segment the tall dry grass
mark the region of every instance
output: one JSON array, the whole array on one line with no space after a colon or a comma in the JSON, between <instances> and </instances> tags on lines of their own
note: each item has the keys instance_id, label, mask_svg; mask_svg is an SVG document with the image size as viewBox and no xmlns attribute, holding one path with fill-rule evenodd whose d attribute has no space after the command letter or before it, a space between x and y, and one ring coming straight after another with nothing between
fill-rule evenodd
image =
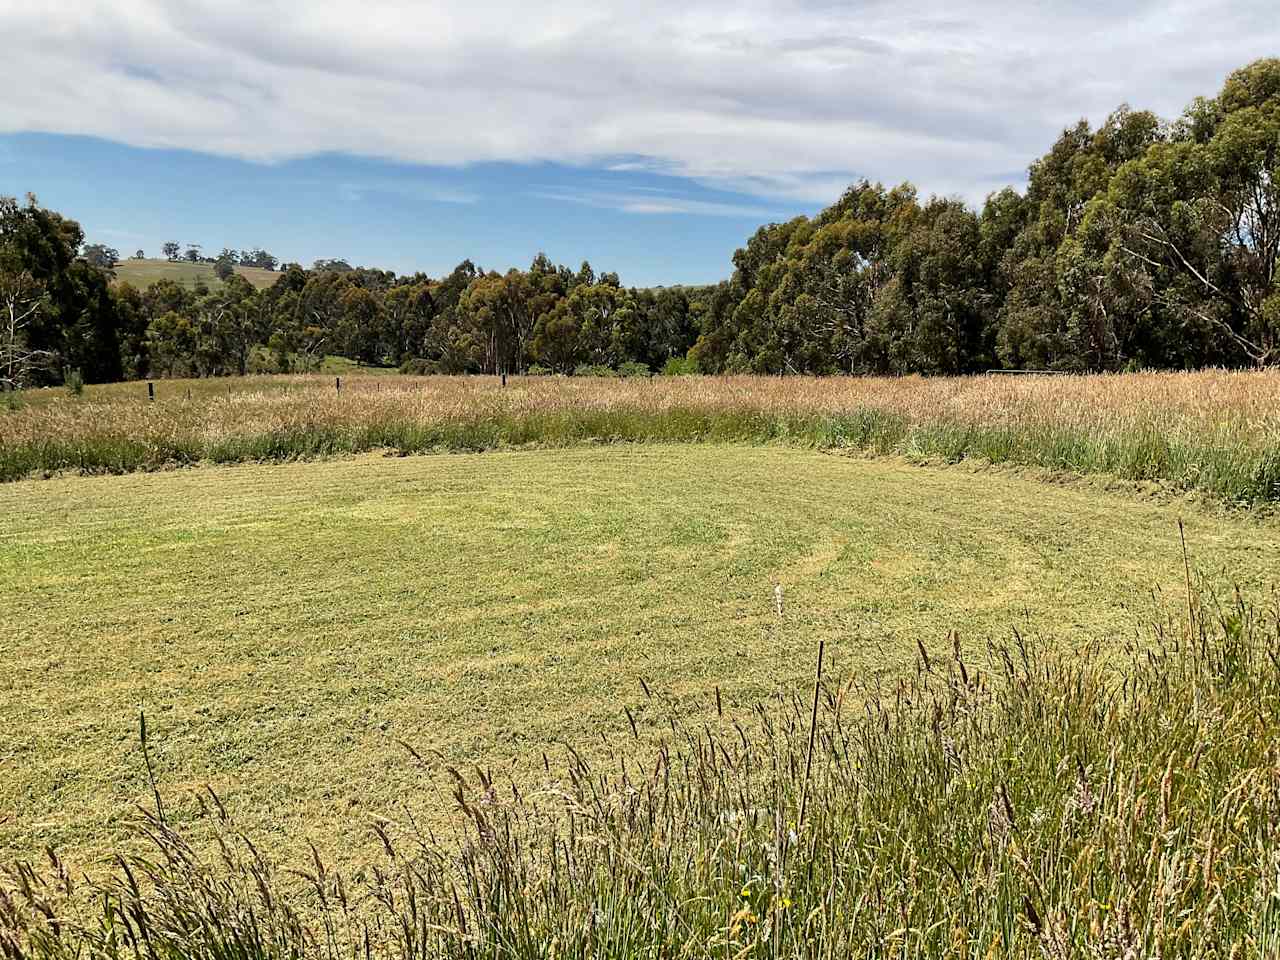
<instances>
[{"instance_id":1,"label":"tall dry grass","mask_svg":"<svg viewBox=\"0 0 1280 960\"><path fill-rule=\"evenodd\" d=\"M505 387L488 377L345 377L339 394L331 377L262 377L233 380L159 382L157 403L147 403L144 383L93 388L82 398L44 397L0 411L0 481L58 471L121 472L193 463L310 458L381 449L403 454L613 441L777 442L951 461L969 459L1161 483L1177 491L1199 491L1230 502L1251 503L1280 500L1280 372L1203 372L1064 377L981 377L948 379L695 377L613 380L590 378L512 378Z\"/></svg>"},{"instance_id":2,"label":"tall dry grass","mask_svg":"<svg viewBox=\"0 0 1280 960\"><path fill-rule=\"evenodd\" d=\"M1280 957L1280 610L1236 601L1221 607L1189 603L1181 620L1159 621L1118 672L1114 660L1030 651L1019 639L990 647L984 661L963 661L957 645L921 650L914 675L882 690L839 678L759 705L752 715L734 719L707 703L703 718L682 722L646 689L618 710L628 732L595 767L570 751L564 767L538 790L524 793L486 772L446 769L462 826L458 840L440 840L416 828L411 817L375 824L380 861L358 877L335 875L319 858L300 876L285 876L231 829L210 861L154 814L143 820L154 853L118 862L110 876L77 892L73 873L55 858L43 866L20 865L0 875L0 956L11 958L345 957L586 958L674 957L1229 958ZM226 817L215 797L209 814Z\"/></svg>"}]
</instances>

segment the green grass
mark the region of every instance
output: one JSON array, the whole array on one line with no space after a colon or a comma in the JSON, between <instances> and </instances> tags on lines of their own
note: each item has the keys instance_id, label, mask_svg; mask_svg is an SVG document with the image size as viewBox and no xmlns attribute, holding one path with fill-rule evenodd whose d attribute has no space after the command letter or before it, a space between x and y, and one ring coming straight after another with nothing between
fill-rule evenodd
<instances>
[{"instance_id":1,"label":"green grass","mask_svg":"<svg viewBox=\"0 0 1280 960\"><path fill-rule=\"evenodd\" d=\"M969 656L1011 630L1117 651L1154 607L1149 592L1180 597L1182 574L1173 507L1006 476L841 457L788 448L656 445L398 459L373 456L313 464L245 465L193 471L14 483L0 489L0 623L5 623L6 669L0 675L0 862L54 845L78 862L107 854L127 839L132 807L150 796L136 743L137 710L146 708L158 775L178 825L195 825L198 789L211 784L266 851L294 858L308 839L339 863L361 859L370 817L392 814L411 796L428 823L443 819L451 803L419 797L420 782L398 739L458 764L485 763L531 783L568 740L590 759L627 728L624 704L650 732L666 721L640 697L642 679L678 713L705 710L718 688L728 710L805 680L817 642L827 642L832 676L890 680L909 671L917 638L936 645L955 627ZM1195 561L1210 583L1258 589L1274 576L1280 526L1185 506ZM785 588L785 628L773 610L775 583Z\"/></svg>"},{"instance_id":2,"label":"green grass","mask_svg":"<svg viewBox=\"0 0 1280 960\"><path fill-rule=\"evenodd\" d=\"M443 957L476 960L629 960L636 957L963 958L1181 957L1190 960L1280 956L1280 786L1274 747L1280 728L1280 607L1210 599L1189 590L1181 612L1139 629L1122 656L1047 648L1015 636L975 656L957 643L920 647L911 669L891 685L829 669L802 694L783 693L740 711L709 695L692 716L674 716L669 701L648 691L621 701L630 729L607 732L598 758L571 751L536 788L493 770L464 771L416 753L422 778L402 791L397 816L372 823L379 855L367 869L337 870L317 851L300 870L284 870L231 822L215 793L202 807L220 840L204 855L158 795L134 828L147 847L85 882L54 853L43 865L0 868L0 954L13 960ZM441 778L450 783L459 834L440 837L414 813Z\"/></svg>"},{"instance_id":3,"label":"green grass","mask_svg":"<svg viewBox=\"0 0 1280 960\"><path fill-rule=\"evenodd\" d=\"M335 355L325 355L320 364L318 372L325 375L362 376L399 376L398 368L391 366L374 366L365 364L349 358Z\"/></svg>"},{"instance_id":4,"label":"green grass","mask_svg":"<svg viewBox=\"0 0 1280 960\"><path fill-rule=\"evenodd\" d=\"M212 290L222 286L222 281L216 276L212 264L158 259L125 259L118 263L115 269L116 281L128 283L141 290L160 280L170 280L188 289L193 289L198 281L202 281ZM281 274L260 268L235 266L235 272L250 282L255 288L262 289L272 286Z\"/></svg>"}]
</instances>

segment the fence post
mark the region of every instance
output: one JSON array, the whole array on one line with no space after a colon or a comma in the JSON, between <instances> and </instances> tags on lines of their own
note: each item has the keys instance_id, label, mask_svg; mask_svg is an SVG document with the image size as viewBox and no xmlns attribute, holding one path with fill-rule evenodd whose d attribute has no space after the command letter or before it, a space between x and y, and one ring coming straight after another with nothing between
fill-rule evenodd
<instances>
[{"instance_id":1,"label":"fence post","mask_svg":"<svg viewBox=\"0 0 1280 960\"><path fill-rule=\"evenodd\" d=\"M340 394L341 388L341 381L340 377L335 377L335 391Z\"/></svg>"},{"instance_id":2,"label":"fence post","mask_svg":"<svg viewBox=\"0 0 1280 960\"><path fill-rule=\"evenodd\" d=\"M501 375L501 384L504 389L507 384L507 375L504 370Z\"/></svg>"},{"instance_id":3,"label":"fence post","mask_svg":"<svg viewBox=\"0 0 1280 960\"><path fill-rule=\"evenodd\" d=\"M148 388L148 400L154 402L155 398L155 390L153 382L148 382L147 386Z\"/></svg>"}]
</instances>

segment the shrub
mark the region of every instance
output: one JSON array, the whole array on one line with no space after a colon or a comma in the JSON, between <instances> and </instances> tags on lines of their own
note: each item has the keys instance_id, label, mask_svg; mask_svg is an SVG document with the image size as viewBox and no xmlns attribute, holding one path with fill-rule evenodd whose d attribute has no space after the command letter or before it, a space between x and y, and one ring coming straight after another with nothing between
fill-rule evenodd
<instances>
[{"instance_id":1,"label":"shrub","mask_svg":"<svg viewBox=\"0 0 1280 960\"><path fill-rule=\"evenodd\" d=\"M683 376L694 375L698 373L696 361L688 357L672 357L666 361L661 371L663 376Z\"/></svg>"},{"instance_id":2,"label":"shrub","mask_svg":"<svg viewBox=\"0 0 1280 960\"><path fill-rule=\"evenodd\" d=\"M647 377L651 376L652 372L646 364L632 361L628 361L620 365L617 370L618 377Z\"/></svg>"},{"instance_id":3,"label":"shrub","mask_svg":"<svg viewBox=\"0 0 1280 960\"><path fill-rule=\"evenodd\" d=\"M596 364L580 364L574 370L573 375L579 377L590 377L613 378L618 376L618 372L612 368L606 365Z\"/></svg>"},{"instance_id":4,"label":"shrub","mask_svg":"<svg viewBox=\"0 0 1280 960\"><path fill-rule=\"evenodd\" d=\"M257 345L250 351L247 361L247 374L252 375L258 375L288 372L289 363L288 352L283 350L278 353L269 346Z\"/></svg>"},{"instance_id":5,"label":"shrub","mask_svg":"<svg viewBox=\"0 0 1280 960\"><path fill-rule=\"evenodd\" d=\"M548 376L554 373L553 369L537 364L532 364L525 370L525 375L530 376Z\"/></svg>"},{"instance_id":6,"label":"shrub","mask_svg":"<svg viewBox=\"0 0 1280 960\"><path fill-rule=\"evenodd\" d=\"M410 358L402 362L398 369L401 374L420 376L440 374L440 364L436 361L418 358Z\"/></svg>"},{"instance_id":7,"label":"shrub","mask_svg":"<svg viewBox=\"0 0 1280 960\"><path fill-rule=\"evenodd\" d=\"M73 396L77 397L82 395L84 388L84 382L83 377L79 368L73 369L65 366L63 370L64 385L68 392Z\"/></svg>"}]
</instances>

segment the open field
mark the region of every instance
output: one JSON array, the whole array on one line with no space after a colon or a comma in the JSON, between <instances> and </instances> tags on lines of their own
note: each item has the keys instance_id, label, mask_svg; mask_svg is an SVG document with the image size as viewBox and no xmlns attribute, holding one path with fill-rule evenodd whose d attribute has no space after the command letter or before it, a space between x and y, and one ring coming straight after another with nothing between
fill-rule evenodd
<instances>
[{"instance_id":1,"label":"open field","mask_svg":"<svg viewBox=\"0 0 1280 960\"><path fill-rule=\"evenodd\" d=\"M624 380L536 377L512 379L504 390L493 377L346 377L340 395L329 375L159 382L159 402L147 404L145 385L134 383L91 388L80 398L43 390L32 403L0 404L0 481L59 471L115 473L194 463L305 459L385 449L401 454L566 445L605 441L782 443L802 447L857 450L927 460L1003 463L1083 475L1104 474L1245 505L1280 501L1280 372L1203 372L1073 377L855 378L680 377Z\"/></svg>"},{"instance_id":2,"label":"open field","mask_svg":"<svg viewBox=\"0 0 1280 960\"><path fill-rule=\"evenodd\" d=\"M315 372L305 374L254 373L245 377L178 378L153 380L159 402L193 399L205 403L222 401L245 394L295 391L306 386L321 393L335 388L335 377L341 377L345 386L348 378L355 378L357 389L361 381L380 382L401 376L397 368L367 365L343 356L329 354L322 357ZM0 414L30 408L37 410L45 407L66 412L68 403L122 404L127 407L148 399L147 380L85 385L81 397L71 397L63 387L45 387L0 395ZM260 346L251 357L251 369L254 362L266 364L272 361L268 351Z\"/></svg>"},{"instance_id":3,"label":"open field","mask_svg":"<svg viewBox=\"0 0 1280 960\"><path fill-rule=\"evenodd\" d=\"M0 870L0 947L34 935L34 957L112 956L112 932L148 916L182 958L212 938L243 942L242 918L272 916L272 943L248 955L352 955L304 924L335 919L333 901L308 899L299 873L311 850L363 892L359 914L391 955L512 956L629 956L663 942L672 956L876 954L1071 956L1065 947L1139 946L1150 955L1223 956L1222 944L1280 945L1280 910L1271 887L1280 791L1270 748L1280 727L1280 677L1267 657L1280 614L1192 606L1203 641L1135 662L1133 643L1167 647L1189 629L1177 516L1184 515L1201 587L1265 598L1280 551L1280 374L1218 372L1020 379L516 378L391 376L346 365L315 375L158 382L153 404L142 382L31 392L0 408L0 566L0 622L10 626L0 706L0 864L50 846L104 878L106 857L143 849L135 818L152 797L137 739L142 708L168 822L151 826L169 866L134 863L157 891L140 899L121 873L100 922L47 928L55 888ZM183 844L208 852L218 818L198 798L206 785L221 796L258 851L205 870ZM817 643L827 650L822 708L811 727L802 702ZM392 816L400 849L378 870L370 829ZM1019 629L1038 658L1015 677L1020 648L992 649ZM800 774L801 742L815 731L816 781ZM476 765L511 781L492 790ZM959 469L959 461L1028 470ZM1047 483L1070 474L1102 482ZM916 642L937 651L927 669Z\"/></svg>"},{"instance_id":4,"label":"open field","mask_svg":"<svg viewBox=\"0 0 1280 960\"><path fill-rule=\"evenodd\" d=\"M141 290L160 280L170 280L188 289L193 289L198 281L203 281L211 290L220 287L223 282L216 276L212 264L148 258L143 260L127 259L120 261L115 268L116 281L129 283ZM281 274L256 267L244 267L236 265L235 272L250 282L255 288L262 289L272 286Z\"/></svg>"},{"instance_id":5,"label":"open field","mask_svg":"<svg viewBox=\"0 0 1280 960\"><path fill-rule=\"evenodd\" d=\"M146 708L157 771L176 823L190 825L201 784L214 786L265 850L295 857L307 838L340 863L357 855L370 819L409 799L429 821L451 805L428 794L398 738L459 764L508 765L527 783L567 740L589 757L628 728L622 707L630 706L643 730L660 729L671 712L705 716L719 688L727 712L806 678L818 640L828 643L829 675L870 681L909 674L917 639L945 648L947 631L958 627L968 657L1011 629L1116 653L1154 611L1153 588L1175 606L1184 590L1173 508L1074 486L774 447L653 445L404 459L371 456L312 464L253 465L103 478L65 478L0 486L0 621L6 625L5 671L0 675L0 862L54 844L77 861L105 855L122 840L132 806L150 796L137 745L137 709ZM1257 593L1275 574L1280 528L1259 518L1225 517L1187 508L1194 561L1210 583ZM775 583L785 588L785 619L773 611ZM644 699L640 680L663 699Z\"/></svg>"},{"instance_id":6,"label":"open field","mask_svg":"<svg viewBox=\"0 0 1280 960\"><path fill-rule=\"evenodd\" d=\"M378 853L367 869L337 869L316 851L302 869L283 868L228 822L215 796L208 802L209 818L221 822L216 855L205 857L160 803L140 815L136 829L146 848L85 879L54 854L42 865L0 869L0 952L16 960L225 957L402 958L631 960L636 957L961 958L1182 957L1193 960L1280 956L1280 898L1277 894L1280 788L1273 747L1280 722L1280 607L1240 601L1217 604L1192 591L1183 614L1140 631L1137 646L1118 660L1004 641L977 659L958 649L920 648L912 671L892 688L826 676L803 696L779 694L738 717L706 708L700 716L608 737L601 758L567 754L540 789L521 788L502 774L449 769L460 835L442 839L409 813L373 824Z\"/></svg>"}]
</instances>

